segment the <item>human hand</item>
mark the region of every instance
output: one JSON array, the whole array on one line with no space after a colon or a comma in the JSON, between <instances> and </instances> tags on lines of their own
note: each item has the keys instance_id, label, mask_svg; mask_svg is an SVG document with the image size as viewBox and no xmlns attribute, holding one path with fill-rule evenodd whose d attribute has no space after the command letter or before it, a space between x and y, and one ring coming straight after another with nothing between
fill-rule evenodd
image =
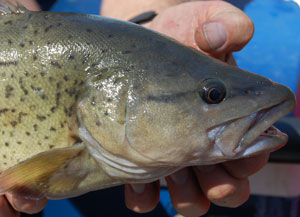
<instances>
[{"instance_id":1,"label":"human hand","mask_svg":"<svg viewBox=\"0 0 300 217\"><path fill-rule=\"evenodd\" d=\"M163 11L151 22L144 25L174 38L185 45L192 47L229 63L234 63L231 52L241 50L253 36L254 28L252 21L241 11L228 3L220 1L195 1L193 2L180 4L169 8ZM166 179L172 202L176 210L185 216L197 216L205 214L208 210L211 202L219 206L232 207L236 207L242 204L248 199L250 191L248 177L263 167L267 162L270 153L266 153L251 158L241 159L216 165L208 166L191 167L183 169L165 178ZM158 182L141 185L127 185L125 188L125 199L127 207L137 212L146 212L152 210L157 204L159 200L159 186Z\"/></svg>"},{"instance_id":2,"label":"human hand","mask_svg":"<svg viewBox=\"0 0 300 217\"><path fill-rule=\"evenodd\" d=\"M22 197L14 196L10 194L6 194L1 196L0 197L0 216L11 217L18 217L20 216L20 212L31 214L39 212L45 207L47 203L47 199L45 198L38 200L34 200L26 199Z\"/></svg>"}]
</instances>

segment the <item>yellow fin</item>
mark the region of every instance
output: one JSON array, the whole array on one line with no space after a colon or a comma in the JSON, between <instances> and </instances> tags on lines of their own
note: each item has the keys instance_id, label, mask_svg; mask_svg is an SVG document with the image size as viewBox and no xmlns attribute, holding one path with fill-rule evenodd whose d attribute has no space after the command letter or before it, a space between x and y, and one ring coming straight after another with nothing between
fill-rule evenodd
<instances>
[{"instance_id":1,"label":"yellow fin","mask_svg":"<svg viewBox=\"0 0 300 217\"><path fill-rule=\"evenodd\" d=\"M0 14L2 15L14 13L15 14L24 13L29 11L26 8L16 1L2 0L0 0Z\"/></svg>"},{"instance_id":2,"label":"yellow fin","mask_svg":"<svg viewBox=\"0 0 300 217\"><path fill-rule=\"evenodd\" d=\"M3 172L0 176L0 194L3 194L7 192L23 196L28 198L35 199L50 195L53 197L64 197L64 195L68 196L69 192L76 188L82 179L84 179L88 172L88 164L84 162L89 154L84 144L80 144L71 147L46 151L30 158Z\"/></svg>"}]
</instances>

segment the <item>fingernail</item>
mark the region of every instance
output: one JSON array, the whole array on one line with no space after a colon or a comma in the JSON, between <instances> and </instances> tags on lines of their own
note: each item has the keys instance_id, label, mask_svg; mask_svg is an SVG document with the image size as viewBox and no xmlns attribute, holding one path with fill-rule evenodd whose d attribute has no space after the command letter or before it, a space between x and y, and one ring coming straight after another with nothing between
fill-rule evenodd
<instances>
[{"instance_id":1,"label":"fingernail","mask_svg":"<svg viewBox=\"0 0 300 217\"><path fill-rule=\"evenodd\" d=\"M203 25L203 31L206 39L209 45L212 50L216 50L224 45L227 39L227 33L223 24L216 22L210 22L212 23L207 23Z\"/></svg>"},{"instance_id":2,"label":"fingernail","mask_svg":"<svg viewBox=\"0 0 300 217\"><path fill-rule=\"evenodd\" d=\"M214 165L208 165L204 166L197 166L198 170L202 172L208 173L213 171L214 169L215 171L216 166Z\"/></svg>"},{"instance_id":3,"label":"fingernail","mask_svg":"<svg viewBox=\"0 0 300 217\"><path fill-rule=\"evenodd\" d=\"M145 188L146 184L130 184L134 192L138 194L142 194L145 190Z\"/></svg>"},{"instance_id":4,"label":"fingernail","mask_svg":"<svg viewBox=\"0 0 300 217\"><path fill-rule=\"evenodd\" d=\"M178 185L183 185L186 181L188 177L188 171L187 169L183 169L171 175L170 176L173 181Z\"/></svg>"}]
</instances>

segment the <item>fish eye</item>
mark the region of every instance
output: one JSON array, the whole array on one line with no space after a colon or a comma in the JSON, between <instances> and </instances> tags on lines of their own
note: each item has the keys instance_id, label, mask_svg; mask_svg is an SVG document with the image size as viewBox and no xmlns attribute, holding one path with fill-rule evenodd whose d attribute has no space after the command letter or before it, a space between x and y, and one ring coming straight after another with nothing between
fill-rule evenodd
<instances>
[{"instance_id":1,"label":"fish eye","mask_svg":"<svg viewBox=\"0 0 300 217\"><path fill-rule=\"evenodd\" d=\"M216 79L206 79L202 84L200 89L199 94L204 101L209 104L217 104L223 101L226 96L226 89L223 83L220 81Z\"/></svg>"}]
</instances>

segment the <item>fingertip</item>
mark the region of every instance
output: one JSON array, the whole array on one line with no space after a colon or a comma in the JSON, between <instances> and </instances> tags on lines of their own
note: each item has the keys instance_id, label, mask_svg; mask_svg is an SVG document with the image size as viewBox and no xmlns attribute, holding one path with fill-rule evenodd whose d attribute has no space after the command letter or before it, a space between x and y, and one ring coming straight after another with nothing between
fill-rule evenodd
<instances>
[{"instance_id":1,"label":"fingertip","mask_svg":"<svg viewBox=\"0 0 300 217\"><path fill-rule=\"evenodd\" d=\"M145 184L126 184L125 187L125 201L127 208L128 208L135 212L140 213L144 213L152 211L157 205L159 201L160 190L160 186L159 181L154 182Z\"/></svg>"},{"instance_id":2,"label":"fingertip","mask_svg":"<svg viewBox=\"0 0 300 217\"><path fill-rule=\"evenodd\" d=\"M194 170L196 174L197 178L202 190L207 198L213 203L220 206L229 207L236 207L241 205L248 200L250 194L250 190L249 183L248 179L238 179L231 176L222 166L218 165L213 167L208 167L208 169L204 166Z\"/></svg>"},{"instance_id":3,"label":"fingertip","mask_svg":"<svg viewBox=\"0 0 300 217\"><path fill-rule=\"evenodd\" d=\"M215 56L225 53L237 51L242 49L251 39L254 33L254 24L252 20L242 11L235 7L227 3L223 2L218 2L218 4L213 4L208 8L207 17L204 22L199 21L199 25L195 32L195 40L197 44L200 49Z\"/></svg>"},{"instance_id":4,"label":"fingertip","mask_svg":"<svg viewBox=\"0 0 300 217\"><path fill-rule=\"evenodd\" d=\"M44 198L37 200L26 199L26 198L10 194L6 194L6 197L14 209L20 212L26 213L28 214L32 214L40 212L46 205L48 200L46 199L48 198Z\"/></svg>"},{"instance_id":5,"label":"fingertip","mask_svg":"<svg viewBox=\"0 0 300 217\"><path fill-rule=\"evenodd\" d=\"M0 216L11 217L20 217L20 213L13 209L8 202L5 196L0 196Z\"/></svg>"},{"instance_id":6,"label":"fingertip","mask_svg":"<svg viewBox=\"0 0 300 217\"><path fill-rule=\"evenodd\" d=\"M210 203L204 195L200 188L194 175L190 168L185 168L165 178L167 182L169 192L171 197L172 203L177 212L185 216L201 216L207 213L210 207Z\"/></svg>"}]
</instances>

